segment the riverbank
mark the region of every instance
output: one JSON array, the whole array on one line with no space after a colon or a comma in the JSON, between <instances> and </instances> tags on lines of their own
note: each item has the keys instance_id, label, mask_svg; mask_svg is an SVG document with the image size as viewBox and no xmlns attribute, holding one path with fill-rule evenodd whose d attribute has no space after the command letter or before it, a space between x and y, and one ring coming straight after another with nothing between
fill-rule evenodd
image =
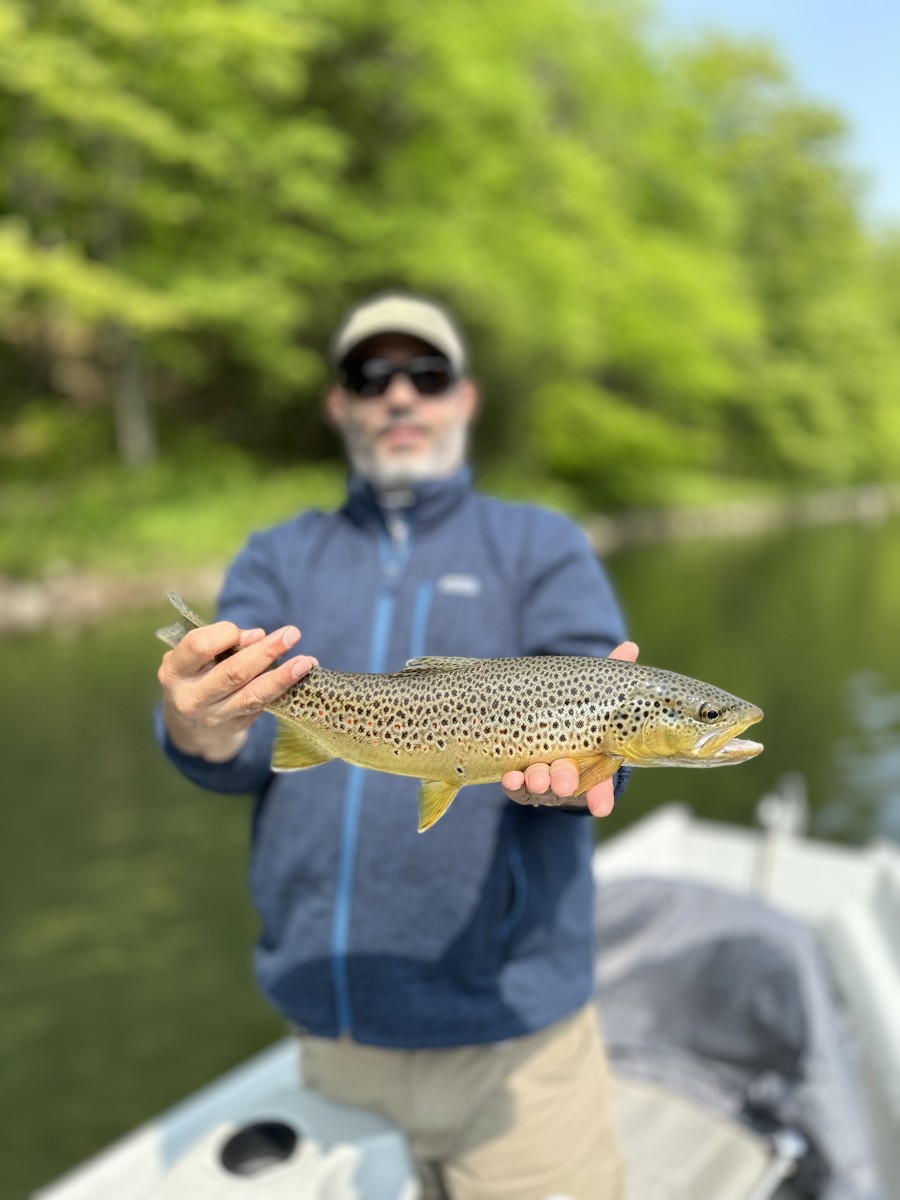
<instances>
[{"instance_id":1,"label":"riverbank","mask_svg":"<svg viewBox=\"0 0 900 1200\"><path fill-rule=\"evenodd\" d=\"M21 580L0 576L0 635L36 633L48 629L63 633L97 623L109 614L158 605L161 625L167 623L171 611L165 599L165 592L177 587L198 606L209 604L217 594L223 575L222 566L212 565L193 569L124 576L60 567L37 579Z\"/></svg>"},{"instance_id":2,"label":"riverbank","mask_svg":"<svg viewBox=\"0 0 900 1200\"><path fill-rule=\"evenodd\" d=\"M580 522L598 553L606 557L630 546L697 538L751 536L794 526L824 525L850 521L877 522L900 512L900 483L810 493L798 496L730 502L712 507L658 510L636 510L613 516L590 516ZM55 627L72 630L98 622L107 614L160 604L161 623L165 615L164 593L175 587L199 607L211 604L222 582L223 564L210 563L196 567L123 574L105 573L57 565L39 577L24 580L0 575L0 634L34 633Z\"/></svg>"},{"instance_id":3,"label":"riverbank","mask_svg":"<svg viewBox=\"0 0 900 1200\"><path fill-rule=\"evenodd\" d=\"M612 517L596 516L583 519L582 524L599 555L608 555L628 546L696 538L749 536L791 527L834 524L848 521L877 522L900 512L900 484L882 484L846 489L834 489L796 495L727 502L710 507L657 510L634 510Z\"/></svg>"}]
</instances>

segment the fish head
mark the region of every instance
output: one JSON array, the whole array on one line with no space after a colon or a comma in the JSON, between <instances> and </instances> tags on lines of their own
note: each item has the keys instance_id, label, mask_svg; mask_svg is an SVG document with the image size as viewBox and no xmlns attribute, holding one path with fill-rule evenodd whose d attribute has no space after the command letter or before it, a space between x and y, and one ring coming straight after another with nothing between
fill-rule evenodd
<instances>
[{"instance_id":1,"label":"fish head","mask_svg":"<svg viewBox=\"0 0 900 1200\"><path fill-rule=\"evenodd\" d=\"M709 767L741 762L760 754L763 744L738 737L745 729L762 719L764 714L759 707L713 686L667 672L660 672L660 678L637 682L620 703L612 721L612 753L621 754L628 763L639 766L686 766Z\"/></svg>"}]
</instances>

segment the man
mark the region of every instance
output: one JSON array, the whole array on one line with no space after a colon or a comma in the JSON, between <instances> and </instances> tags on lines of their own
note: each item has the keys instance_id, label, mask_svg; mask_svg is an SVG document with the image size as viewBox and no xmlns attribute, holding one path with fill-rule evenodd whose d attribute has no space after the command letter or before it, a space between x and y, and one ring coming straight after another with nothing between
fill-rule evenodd
<instances>
[{"instance_id":1,"label":"man","mask_svg":"<svg viewBox=\"0 0 900 1200\"><path fill-rule=\"evenodd\" d=\"M336 379L326 396L326 414L343 438L351 469L347 502L337 513L308 512L252 538L230 568L220 599L220 622L191 633L163 659L160 737L169 756L194 782L219 791L255 793L251 886L262 924L255 962L261 989L301 1034L305 1080L335 1098L379 1110L406 1128L428 1195L446 1195L455 1200L525 1200L564 1195L576 1200L605 1200L619 1195L619 1167L611 1121L605 1062L589 1000L592 977L591 821L553 807L577 790L577 770L571 762L540 764L504 776L503 786L466 787L441 822L422 836L417 832L416 781L330 762L310 771L272 775L269 765L275 722L261 708L311 669L315 661L301 654L268 671L301 637L331 669L390 672L422 654L484 657L552 653L610 654L624 636L621 617L606 578L580 532L569 520L534 507L505 504L473 492L465 462L467 436L479 401L460 332L444 309L420 297L387 293L352 310L334 336L330 355ZM614 783L606 780L580 802L597 816L612 810ZM214 656L238 641L242 650L215 666ZM633 659L637 648L628 642L614 652Z\"/></svg>"}]
</instances>

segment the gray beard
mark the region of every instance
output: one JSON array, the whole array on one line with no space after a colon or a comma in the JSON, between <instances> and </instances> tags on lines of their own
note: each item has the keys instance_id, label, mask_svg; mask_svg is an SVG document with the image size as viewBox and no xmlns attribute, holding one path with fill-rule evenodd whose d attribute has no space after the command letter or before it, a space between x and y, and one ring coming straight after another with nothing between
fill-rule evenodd
<instances>
[{"instance_id":1,"label":"gray beard","mask_svg":"<svg viewBox=\"0 0 900 1200\"><path fill-rule=\"evenodd\" d=\"M400 457L386 461L375 449L369 440L349 430L345 431L345 451L354 474L368 481L378 490L391 491L402 489L423 481L445 478L455 473L465 462L467 443L467 430L465 426L451 428L431 450L424 454L416 455L405 461Z\"/></svg>"}]
</instances>

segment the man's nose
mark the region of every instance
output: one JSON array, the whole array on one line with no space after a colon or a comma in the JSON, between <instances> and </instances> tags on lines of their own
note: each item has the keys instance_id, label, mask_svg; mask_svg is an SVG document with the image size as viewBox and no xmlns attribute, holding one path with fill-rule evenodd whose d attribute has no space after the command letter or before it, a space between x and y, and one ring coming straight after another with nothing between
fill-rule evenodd
<instances>
[{"instance_id":1,"label":"man's nose","mask_svg":"<svg viewBox=\"0 0 900 1200\"><path fill-rule=\"evenodd\" d=\"M392 408L406 408L413 404L418 397L418 393L409 376L401 371L393 376L384 394L386 403Z\"/></svg>"}]
</instances>

